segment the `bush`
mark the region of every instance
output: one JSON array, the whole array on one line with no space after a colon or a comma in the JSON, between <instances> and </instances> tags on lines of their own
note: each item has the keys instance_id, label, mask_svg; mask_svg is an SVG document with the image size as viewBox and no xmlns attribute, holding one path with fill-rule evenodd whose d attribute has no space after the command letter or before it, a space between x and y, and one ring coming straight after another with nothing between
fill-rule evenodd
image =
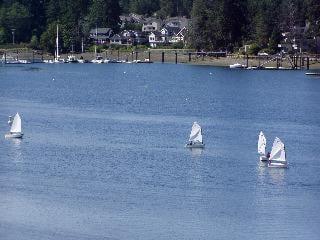
<instances>
[{"instance_id":1,"label":"bush","mask_svg":"<svg viewBox=\"0 0 320 240\"><path fill-rule=\"evenodd\" d=\"M29 43L30 48L35 49L39 49L39 41L37 36L33 35L31 38L30 45Z\"/></svg>"},{"instance_id":2,"label":"bush","mask_svg":"<svg viewBox=\"0 0 320 240\"><path fill-rule=\"evenodd\" d=\"M248 54L253 55L257 55L260 50L261 50L261 47L259 45L255 44L251 44L249 51L248 49Z\"/></svg>"}]
</instances>

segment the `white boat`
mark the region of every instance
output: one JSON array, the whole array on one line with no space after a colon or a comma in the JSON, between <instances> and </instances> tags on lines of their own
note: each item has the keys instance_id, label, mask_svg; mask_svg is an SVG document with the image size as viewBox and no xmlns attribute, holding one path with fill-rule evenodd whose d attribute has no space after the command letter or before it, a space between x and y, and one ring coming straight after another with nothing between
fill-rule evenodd
<instances>
[{"instance_id":1,"label":"white boat","mask_svg":"<svg viewBox=\"0 0 320 240\"><path fill-rule=\"evenodd\" d=\"M5 138L22 138L23 134L22 131L22 127L20 115L17 112L16 114L12 122L11 123L10 117L8 123L10 126L11 124L10 132L6 134L5 133Z\"/></svg>"},{"instance_id":2,"label":"white boat","mask_svg":"<svg viewBox=\"0 0 320 240\"><path fill-rule=\"evenodd\" d=\"M97 56L95 59L91 60L91 63L101 64L104 63L104 60L102 56Z\"/></svg>"},{"instance_id":3,"label":"white boat","mask_svg":"<svg viewBox=\"0 0 320 240\"><path fill-rule=\"evenodd\" d=\"M268 157L266 155L266 139L262 131L261 131L259 135L258 144L258 153L260 156L260 161L267 161L268 159Z\"/></svg>"},{"instance_id":4,"label":"white boat","mask_svg":"<svg viewBox=\"0 0 320 240\"><path fill-rule=\"evenodd\" d=\"M192 127L189 139L189 141L185 146L185 147L190 148L204 148L205 144L203 142L202 132L202 128L200 126L197 122L194 122Z\"/></svg>"},{"instance_id":5,"label":"white boat","mask_svg":"<svg viewBox=\"0 0 320 240\"><path fill-rule=\"evenodd\" d=\"M67 63L78 63L78 61L74 55L68 55L67 59Z\"/></svg>"},{"instance_id":6,"label":"white boat","mask_svg":"<svg viewBox=\"0 0 320 240\"><path fill-rule=\"evenodd\" d=\"M268 164L268 168L269 167L286 168L287 166L286 154L285 150L285 146L283 142L277 137L276 137L273 144L269 160Z\"/></svg>"},{"instance_id":7,"label":"white boat","mask_svg":"<svg viewBox=\"0 0 320 240\"><path fill-rule=\"evenodd\" d=\"M237 63L229 65L230 68L245 68L246 66L239 63Z\"/></svg>"}]
</instances>

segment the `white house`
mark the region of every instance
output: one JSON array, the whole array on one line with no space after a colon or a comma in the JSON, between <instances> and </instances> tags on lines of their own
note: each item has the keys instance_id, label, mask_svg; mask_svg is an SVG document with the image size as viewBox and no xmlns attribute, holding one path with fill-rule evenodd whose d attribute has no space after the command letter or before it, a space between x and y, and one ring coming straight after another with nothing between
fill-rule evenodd
<instances>
[{"instance_id":1,"label":"white house","mask_svg":"<svg viewBox=\"0 0 320 240\"><path fill-rule=\"evenodd\" d=\"M163 25L161 20L159 19L154 18L151 18L147 19L144 23L142 27L142 32L150 32L159 31L162 26Z\"/></svg>"},{"instance_id":2,"label":"white house","mask_svg":"<svg viewBox=\"0 0 320 240\"><path fill-rule=\"evenodd\" d=\"M149 43L151 47L155 47L159 44L163 44L165 42L161 33L159 32L151 32L149 35Z\"/></svg>"},{"instance_id":3,"label":"white house","mask_svg":"<svg viewBox=\"0 0 320 240\"><path fill-rule=\"evenodd\" d=\"M177 33L170 38L169 42L172 43L176 43L181 42L185 43L186 41L187 28L185 27L182 29Z\"/></svg>"}]
</instances>

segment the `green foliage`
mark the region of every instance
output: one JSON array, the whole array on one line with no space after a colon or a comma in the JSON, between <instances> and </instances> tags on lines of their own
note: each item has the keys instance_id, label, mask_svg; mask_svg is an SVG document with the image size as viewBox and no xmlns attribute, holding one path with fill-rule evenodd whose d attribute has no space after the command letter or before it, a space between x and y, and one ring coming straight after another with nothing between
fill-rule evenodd
<instances>
[{"instance_id":1,"label":"green foliage","mask_svg":"<svg viewBox=\"0 0 320 240\"><path fill-rule=\"evenodd\" d=\"M173 44L172 43L172 48L175 49L183 49L184 47L184 43L181 41Z\"/></svg>"},{"instance_id":2,"label":"green foliage","mask_svg":"<svg viewBox=\"0 0 320 240\"><path fill-rule=\"evenodd\" d=\"M258 53L261 49L261 48L258 44L252 43L254 44L251 44L249 49L248 50L248 54L251 55L257 55Z\"/></svg>"},{"instance_id":3,"label":"green foliage","mask_svg":"<svg viewBox=\"0 0 320 240\"><path fill-rule=\"evenodd\" d=\"M23 42L28 43L30 40L30 46L35 47L40 45L43 49L53 53L55 45L56 26L59 22L60 30L60 43L62 51L71 51L71 46L75 46L74 50L79 51L82 39L87 42L90 29L97 27L111 27L115 33L120 30L119 15L126 13L135 13L147 16L157 16L163 18L175 16L187 16L192 17L191 26L188 30L188 38L185 44L198 50L224 50L233 51L249 42L254 44L253 53L257 53L256 49L267 49L272 53L278 51L277 46L281 40L281 32L294 32L295 26L303 26L307 20L309 26L306 37L315 52L316 43L311 40L320 35L320 0L314 0L179 0L58 0L0 0L0 43L11 44L13 39L12 28L14 31L16 44ZM126 24L125 29L140 30L142 25Z\"/></svg>"},{"instance_id":4,"label":"green foliage","mask_svg":"<svg viewBox=\"0 0 320 240\"><path fill-rule=\"evenodd\" d=\"M41 36L40 40L40 44L41 48L53 54L55 52L56 36L56 23L50 23L47 28L47 29ZM62 44L60 40L59 39L60 44Z\"/></svg>"},{"instance_id":5,"label":"green foliage","mask_svg":"<svg viewBox=\"0 0 320 240\"><path fill-rule=\"evenodd\" d=\"M119 28L120 18L119 19L120 12L120 8L119 1L109 0L94 0L92 4L89 9L88 20L91 27L99 26L100 27L107 27L111 28L116 32L117 32Z\"/></svg>"},{"instance_id":6,"label":"green foliage","mask_svg":"<svg viewBox=\"0 0 320 240\"><path fill-rule=\"evenodd\" d=\"M131 0L129 5L130 7L130 11L139 14L151 15L155 12L159 10L160 3L159 0L151 0L153 1L147 0Z\"/></svg>"},{"instance_id":7,"label":"green foliage","mask_svg":"<svg viewBox=\"0 0 320 240\"><path fill-rule=\"evenodd\" d=\"M33 49L39 49L40 45L39 47L39 41L37 36L35 35L34 34L31 38L30 43L30 47Z\"/></svg>"},{"instance_id":8,"label":"green foliage","mask_svg":"<svg viewBox=\"0 0 320 240\"><path fill-rule=\"evenodd\" d=\"M142 24L133 23L125 22L123 29L128 30L134 30L141 31L142 27Z\"/></svg>"},{"instance_id":9,"label":"green foliage","mask_svg":"<svg viewBox=\"0 0 320 240\"><path fill-rule=\"evenodd\" d=\"M1 27L0 28L0 44L3 44L7 42L7 34L5 28Z\"/></svg>"}]
</instances>

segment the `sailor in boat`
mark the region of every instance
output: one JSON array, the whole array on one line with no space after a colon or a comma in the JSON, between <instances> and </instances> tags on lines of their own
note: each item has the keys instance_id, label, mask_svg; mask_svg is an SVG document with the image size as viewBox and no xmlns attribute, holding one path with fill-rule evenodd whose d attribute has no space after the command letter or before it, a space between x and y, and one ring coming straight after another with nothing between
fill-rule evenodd
<instances>
[{"instance_id":1,"label":"sailor in boat","mask_svg":"<svg viewBox=\"0 0 320 240\"><path fill-rule=\"evenodd\" d=\"M11 127L13 121L13 117L11 116L9 116L8 125Z\"/></svg>"},{"instance_id":2,"label":"sailor in boat","mask_svg":"<svg viewBox=\"0 0 320 240\"><path fill-rule=\"evenodd\" d=\"M197 122L194 122L192 127L188 143L184 146L191 148L203 148L205 144L203 142L202 132L202 128L200 126Z\"/></svg>"}]
</instances>

